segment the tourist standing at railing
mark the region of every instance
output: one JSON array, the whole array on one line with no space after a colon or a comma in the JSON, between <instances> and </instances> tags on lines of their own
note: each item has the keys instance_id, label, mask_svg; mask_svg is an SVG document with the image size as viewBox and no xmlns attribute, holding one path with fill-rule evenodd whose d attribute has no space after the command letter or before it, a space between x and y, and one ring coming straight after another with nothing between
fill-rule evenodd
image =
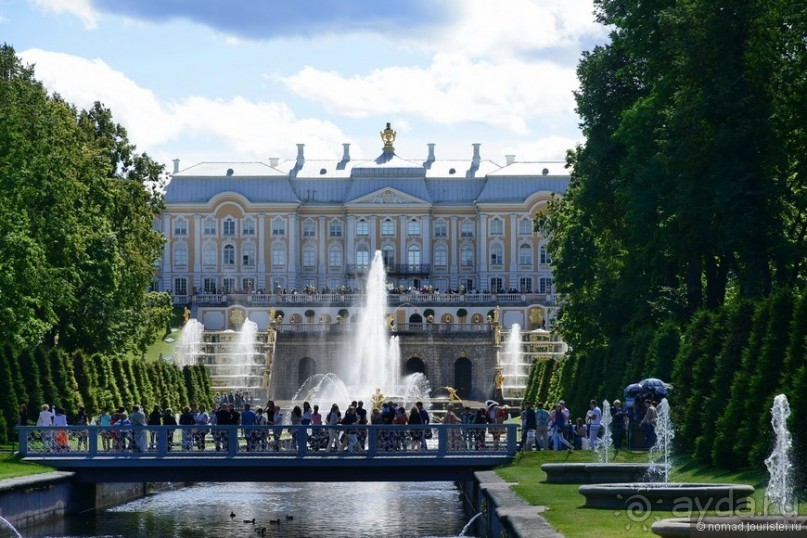
<instances>
[{"instance_id":1,"label":"tourist standing at railing","mask_svg":"<svg viewBox=\"0 0 807 538\"><path fill-rule=\"evenodd\" d=\"M57 450L64 451L69 450L69 437L68 430L56 430L56 440ZM68 426L67 419L65 412L62 408L57 407L53 419L53 425L65 427Z\"/></svg>"},{"instance_id":2,"label":"tourist standing at railing","mask_svg":"<svg viewBox=\"0 0 807 538\"><path fill-rule=\"evenodd\" d=\"M419 410L417 406L413 406L407 419L409 424L416 426L410 429L409 430L409 436L411 440L411 450L416 451L421 450L421 442L423 438L422 418Z\"/></svg>"},{"instance_id":3,"label":"tourist standing at railing","mask_svg":"<svg viewBox=\"0 0 807 538\"><path fill-rule=\"evenodd\" d=\"M77 450L88 450L88 430L84 429L82 430L78 430L77 434L78 440L77 446ZM83 406L79 408L78 413L75 421L75 425L80 426L87 426L89 422L88 419L85 408Z\"/></svg>"},{"instance_id":4,"label":"tourist standing at railing","mask_svg":"<svg viewBox=\"0 0 807 538\"><path fill-rule=\"evenodd\" d=\"M347 439L347 446L346 448L348 452L355 452L362 451L358 441L358 432L355 426L358 422L358 418L355 407L349 406L341 422L348 427L345 431L345 435Z\"/></svg>"},{"instance_id":5,"label":"tourist standing at railing","mask_svg":"<svg viewBox=\"0 0 807 538\"><path fill-rule=\"evenodd\" d=\"M301 426L303 418L303 414L302 410L299 406L295 406L292 410L290 414L290 423L292 427L288 429L291 434L292 440L292 449L297 451L298 447L298 440L301 435L301 429L294 426Z\"/></svg>"},{"instance_id":6,"label":"tourist standing at railing","mask_svg":"<svg viewBox=\"0 0 807 538\"><path fill-rule=\"evenodd\" d=\"M331 408L331 409L326 417L326 423L330 426L328 429L328 441L327 450L331 450L342 451L342 444L340 438L340 432L336 426L341 423L342 416L338 406L335 402Z\"/></svg>"},{"instance_id":7,"label":"tourist standing at railing","mask_svg":"<svg viewBox=\"0 0 807 538\"><path fill-rule=\"evenodd\" d=\"M465 406L460 415L461 422L465 425L470 425L474 423L476 415L469 406ZM475 436L469 427L464 427L462 430L463 442L465 446L465 449L472 449Z\"/></svg>"},{"instance_id":8,"label":"tourist standing at railing","mask_svg":"<svg viewBox=\"0 0 807 538\"><path fill-rule=\"evenodd\" d=\"M259 433L255 426L257 422L257 415L251 408L250 404L244 404L244 409L240 416L240 422L243 427L243 434L246 439L246 450L249 452L253 452L257 448L259 441Z\"/></svg>"},{"instance_id":9,"label":"tourist standing at railing","mask_svg":"<svg viewBox=\"0 0 807 538\"><path fill-rule=\"evenodd\" d=\"M186 427L182 429L181 435L182 441L181 447L183 451L188 451L192 450L193 440L193 436L190 428L186 428L195 424L195 418L191 410L190 406L185 406L182 413L179 418L179 425Z\"/></svg>"},{"instance_id":10,"label":"tourist standing at railing","mask_svg":"<svg viewBox=\"0 0 807 538\"><path fill-rule=\"evenodd\" d=\"M490 415L484 407L480 407L477 411L474 420L474 425L478 426L472 430L474 437L474 445L476 450L485 450L486 446L486 440L487 428L479 427L480 425L484 425L491 422Z\"/></svg>"},{"instance_id":11,"label":"tourist standing at railing","mask_svg":"<svg viewBox=\"0 0 807 538\"><path fill-rule=\"evenodd\" d=\"M101 412L97 420L97 424L102 427L101 433L102 445L104 451L110 451L110 441L111 437L109 427L111 424L111 416L108 412L108 409L105 407L101 407Z\"/></svg>"},{"instance_id":12,"label":"tourist standing at railing","mask_svg":"<svg viewBox=\"0 0 807 538\"><path fill-rule=\"evenodd\" d=\"M258 432L258 441L261 452L267 450L268 431L264 428L260 428ZM255 424L258 426L267 426L267 417L265 412L263 408L257 407L255 414Z\"/></svg>"},{"instance_id":13,"label":"tourist standing at railing","mask_svg":"<svg viewBox=\"0 0 807 538\"><path fill-rule=\"evenodd\" d=\"M43 404L37 420L36 425L40 427L49 427L53 425L54 414L50 410L50 406L47 404ZM45 450L50 451L53 447L53 440L51 431L47 430L40 430L40 436L45 449Z\"/></svg>"},{"instance_id":14,"label":"tourist standing at railing","mask_svg":"<svg viewBox=\"0 0 807 538\"><path fill-rule=\"evenodd\" d=\"M151 427L156 426L160 426L162 422L162 411L159 405L155 405L151 413L149 414L147 424ZM150 437L149 450L155 450L157 443L157 430L153 428L150 428Z\"/></svg>"},{"instance_id":15,"label":"tourist standing at railing","mask_svg":"<svg viewBox=\"0 0 807 538\"><path fill-rule=\"evenodd\" d=\"M280 444L283 429L282 427L284 420L284 415L282 409L280 405L274 405L274 413L272 421L272 424L278 427L273 428L274 451L279 451L281 447L281 442Z\"/></svg>"},{"instance_id":16,"label":"tourist standing at railing","mask_svg":"<svg viewBox=\"0 0 807 538\"><path fill-rule=\"evenodd\" d=\"M406 429L394 431L394 447L396 451L406 450L407 434L408 433ZM395 407L393 424L398 425L408 425L408 418L405 410L403 406Z\"/></svg>"},{"instance_id":17,"label":"tourist standing at railing","mask_svg":"<svg viewBox=\"0 0 807 538\"><path fill-rule=\"evenodd\" d=\"M147 417L142 411L140 405L134 405L130 414L129 419L133 426L134 450L140 452L145 452L147 449L147 433L146 429L147 423Z\"/></svg>"},{"instance_id":18,"label":"tourist standing at railing","mask_svg":"<svg viewBox=\"0 0 807 538\"><path fill-rule=\"evenodd\" d=\"M164 410L162 421L163 426L177 426L177 422L172 409L169 407ZM174 429L167 429L167 450L172 451L173 447Z\"/></svg>"},{"instance_id":19,"label":"tourist standing at railing","mask_svg":"<svg viewBox=\"0 0 807 538\"><path fill-rule=\"evenodd\" d=\"M310 425L312 422L312 410L310 405L308 401L305 401L303 404L301 422L302 425Z\"/></svg>"},{"instance_id":20,"label":"tourist standing at railing","mask_svg":"<svg viewBox=\"0 0 807 538\"><path fill-rule=\"evenodd\" d=\"M449 425L447 433L448 445L448 450L451 451L463 450L463 441L461 429L459 426L461 422L460 418L455 414L453 405L449 404L446 409L446 413L442 423Z\"/></svg>"},{"instance_id":21,"label":"tourist standing at railing","mask_svg":"<svg viewBox=\"0 0 807 538\"><path fill-rule=\"evenodd\" d=\"M430 417L428 412L421 401L415 403L421 419L421 423L425 426L430 423ZM424 428L423 433L421 437L421 449L426 451L427 447L427 439L432 439L432 432L430 428Z\"/></svg>"},{"instance_id":22,"label":"tourist standing at railing","mask_svg":"<svg viewBox=\"0 0 807 538\"><path fill-rule=\"evenodd\" d=\"M195 435L195 443L198 450L203 451L205 450L205 441L210 421L210 415L208 414L204 405L200 405L199 411L195 416L195 422L199 427Z\"/></svg>"},{"instance_id":23,"label":"tourist standing at railing","mask_svg":"<svg viewBox=\"0 0 807 538\"><path fill-rule=\"evenodd\" d=\"M363 401L358 401L356 407L356 413L358 420L358 424L363 426L368 424L367 411L364 407ZM358 431L358 440L360 445L362 449L366 449L367 429L364 427L360 427Z\"/></svg>"}]
</instances>

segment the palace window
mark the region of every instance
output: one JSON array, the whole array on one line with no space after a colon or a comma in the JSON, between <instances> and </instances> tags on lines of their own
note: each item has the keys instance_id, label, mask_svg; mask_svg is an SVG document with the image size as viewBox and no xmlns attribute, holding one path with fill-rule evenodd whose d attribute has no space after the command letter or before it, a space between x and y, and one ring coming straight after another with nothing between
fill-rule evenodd
<instances>
[{"instance_id":1,"label":"palace window","mask_svg":"<svg viewBox=\"0 0 807 538\"><path fill-rule=\"evenodd\" d=\"M255 245L251 243L248 243L243 246L242 259L242 265L246 267L254 267L256 258L256 249Z\"/></svg>"},{"instance_id":2,"label":"palace window","mask_svg":"<svg viewBox=\"0 0 807 538\"><path fill-rule=\"evenodd\" d=\"M382 226L381 230L382 232L382 236L395 236L395 222L388 218L382 221Z\"/></svg>"},{"instance_id":3,"label":"palace window","mask_svg":"<svg viewBox=\"0 0 807 538\"><path fill-rule=\"evenodd\" d=\"M356 265L362 268L367 268L370 264L368 247L364 245L360 245L357 249L356 254Z\"/></svg>"},{"instance_id":4,"label":"palace window","mask_svg":"<svg viewBox=\"0 0 807 538\"><path fill-rule=\"evenodd\" d=\"M231 266L235 265L235 246L227 244L223 248L223 264L226 266Z\"/></svg>"},{"instance_id":5,"label":"palace window","mask_svg":"<svg viewBox=\"0 0 807 538\"><path fill-rule=\"evenodd\" d=\"M272 265L276 267L284 267L286 264L286 254L285 245L281 243L278 243L272 246Z\"/></svg>"},{"instance_id":6,"label":"palace window","mask_svg":"<svg viewBox=\"0 0 807 538\"><path fill-rule=\"evenodd\" d=\"M552 294L552 279L547 277L543 277L539 278L538 285L538 292L544 294Z\"/></svg>"},{"instance_id":7,"label":"palace window","mask_svg":"<svg viewBox=\"0 0 807 538\"><path fill-rule=\"evenodd\" d=\"M187 278L174 278L174 295L187 295Z\"/></svg>"},{"instance_id":8,"label":"palace window","mask_svg":"<svg viewBox=\"0 0 807 538\"><path fill-rule=\"evenodd\" d=\"M448 225L446 221L436 221L434 225L434 236L437 237L443 237L443 238L448 236Z\"/></svg>"},{"instance_id":9,"label":"palace window","mask_svg":"<svg viewBox=\"0 0 807 538\"><path fill-rule=\"evenodd\" d=\"M503 235L503 221L498 218L494 218L490 223L490 235Z\"/></svg>"},{"instance_id":10,"label":"palace window","mask_svg":"<svg viewBox=\"0 0 807 538\"><path fill-rule=\"evenodd\" d=\"M420 221L416 219L413 219L407 222L407 236L421 236L421 225Z\"/></svg>"},{"instance_id":11,"label":"palace window","mask_svg":"<svg viewBox=\"0 0 807 538\"><path fill-rule=\"evenodd\" d=\"M245 236L254 236L256 232L255 220L251 217L247 217L247 218L243 220L242 227L242 234Z\"/></svg>"},{"instance_id":12,"label":"palace window","mask_svg":"<svg viewBox=\"0 0 807 538\"><path fill-rule=\"evenodd\" d=\"M474 237L474 226L473 222L467 220L462 222L461 227L461 237Z\"/></svg>"},{"instance_id":13,"label":"palace window","mask_svg":"<svg viewBox=\"0 0 807 538\"><path fill-rule=\"evenodd\" d=\"M358 236L369 236L369 225L367 221L363 220L359 220L357 223L356 234Z\"/></svg>"},{"instance_id":14,"label":"palace window","mask_svg":"<svg viewBox=\"0 0 807 538\"><path fill-rule=\"evenodd\" d=\"M504 288L503 287L503 279L501 278L495 277L490 279L490 293L503 293Z\"/></svg>"},{"instance_id":15,"label":"palace window","mask_svg":"<svg viewBox=\"0 0 807 538\"><path fill-rule=\"evenodd\" d=\"M329 249L329 267L333 269L337 268L341 268L342 264L342 248L338 245L332 245Z\"/></svg>"},{"instance_id":16,"label":"palace window","mask_svg":"<svg viewBox=\"0 0 807 538\"><path fill-rule=\"evenodd\" d=\"M491 245L490 257L490 261L491 265L503 265L503 250L502 246L498 244Z\"/></svg>"},{"instance_id":17,"label":"palace window","mask_svg":"<svg viewBox=\"0 0 807 538\"><path fill-rule=\"evenodd\" d=\"M551 257L547 249L545 244L540 246L539 252L540 258L540 263L543 264L550 264L551 262Z\"/></svg>"},{"instance_id":18,"label":"palace window","mask_svg":"<svg viewBox=\"0 0 807 538\"><path fill-rule=\"evenodd\" d=\"M206 243L203 248L203 265L209 266L213 266L217 264L217 249L215 243Z\"/></svg>"},{"instance_id":19,"label":"palace window","mask_svg":"<svg viewBox=\"0 0 807 538\"><path fill-rule=\"evenodd\" d=\"M316 233L316 223L312 221L305 221L303 224L303 237L315 237Z\"/></svg>"},{"instance_id":20,"label":"palace window","mask_svg":"<svg viewBox=\"0 0 807 538\"><path fill-rule=\"evenodd\" d=\"M343 233L342 222L334 220L329 223L329 237L342 237Z\"/></svg>"},{"instance_id":21,"label":"palace window","mask_svg":"<svg viewBox=\"0 0 807 538\"><path fill-rule=\"evenodd\" d=\"M203 289L204 293L212 294L216 294L216 279L208 277L203 279Z\"/></svg>"},{"instance_id":22,"label":"palace window","mask_svg":"<svg viewBox=\"0 0 807 538\"><path fill-rule=\"evenodd\" d=\"M236 282L235 278L228 277L222 279L223 293L231 293L235 291L235 282Z\"/></svg>"},{"instance_id":23,"label":"palace window","mask_svg":"<svg viewBox=\"0 0 807 538\"><path fill-rule=\"evenodd\" d=\"M394 248L392 245L387 244L382 247L382 255L385 266L390 266L395 263L395 259Z\"/></svg>"},{"instance_id":24,"label":"palace window","mask_svg":"<svg viewBox=\"0 0 807 538\"><path fill-rule=\"evenodd\" d=\"M519 279L519 284L521 293L532 293L532 278L524 277Z\"/></svg>"},{"instance_id":25,"label":"palace window","mask_svg":"<svg viewBox=\"0 0 807 538\"><path fill-rule=\"evenodd\" d=\"M532 248L527 244L522 244L519 248L519 265L532 265Z\"/></svg>"},{"instance_id":26,"label":"palace window","mask_svg":"<svg viewBox=\"0 0 807 538\"><path fill-rule=\"evenodd\" d=\"M533 223L530 219L524 218L519 221L519 235L530 235L533 233L534 227Z\"/></svg>"},{"instance_id":27,"label":"palace window","mask_svg":"<svg viewBox=\"0 0 807 538\"><path fill-rule=\"evenodd\" d=\"M208 236L215 236L217 232L216 220L212 217L207 217L204 222L203 231L203 235Z\"/></svg>"},{"instance_id":28,"label":"palace window","mask_svg":"<svg viewBox=\"0 0 807 538\"><path fill-rule=\"evenodd\" d=\"M316 264L316 251L314 246L310 245L306 245L303 249L302 254L302 261L303 269L307 270L311 270L315 268Z\"/></svg>"},{"instance_id":29,"label":"palace window","mask_svg":"<svg viewBox=\"0 0 807 538\"><path fill-rule=\"evenodd\" d=\"M183 217L179 217L174 220L174 236L186 236L188 232L187 227L187 220Z\"/></svg>"},{"instance_id":30,"label":"palace window","mask_svg":"<svg viewBox=\"0 0 807 538\"><path fill-rule=\"evenodd\" d=\"M421 249L416 245L411 245L407 251L407 264L413 269L418 270L421 263Z\"/></svg>"},{"instance_id":31,"label":"palace window","mask_svg":"<svg viewBox=\"0 0 807 538\"><path fill-rule=\"evenodd\" d=\"M255 282L254 278L242 278L242 284L241 288L244 293L253 293L255 290Z\"/></svg>"},{"instance_id":32,"label":"palace window","mask_svg":"<svg viewBox=\"0 0 807 538\"><path fill-rule=\"evenodd\" d=\"M222 234L225 236L235 236L236 232L235 223L234 218L229 217L224 220L223 225L223 229Z\"/></svg>"},{"instance_id":33,"label":"palace window","mask_svg":"<svg viewBox=\"0 0 807 538\"><path fill-rule=\"evenodd\" d=\"M443 268L447 267L448 251L447 246L443 244L439 244L435 247L434 256L434 262L435 266Z\"/></svg>"},{"instance_id":34,"label":"palace window","mask_svg":"<svg viewBox=\"0 0 807 538\"><path fill-rule=\"evenodd\" d=\"M469 245L465 245L461 248L460 255L460 263L461 267L466 269L474 267L474 253L473 248Z\"/></svg>"},{"instance_id":35,"label":"palace window","mask_svg":"<svg viewBox=\"0 0 807 538\"><path fill-rule=\"evenodd\" d=\"M286 223L284 219L278 217L272 221L272 236L286 236Z\"/></svg>"},{"instance_id":36,"label":"palace window","mask_svg":"<svg viewBox=\"0 0 807 538\"><path fill-rule=\"evenodd\" d=\"M187 245L183 244L179 244L174 246L174 266L187 266L188 262L188 250Z\"/></svg>"}]
</instances>

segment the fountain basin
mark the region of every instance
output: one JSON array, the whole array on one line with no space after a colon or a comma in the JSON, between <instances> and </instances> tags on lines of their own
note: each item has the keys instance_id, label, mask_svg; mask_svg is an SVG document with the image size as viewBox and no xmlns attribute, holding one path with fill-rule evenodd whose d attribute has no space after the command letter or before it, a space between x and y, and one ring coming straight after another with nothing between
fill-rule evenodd
<instances>
[{"instance_id":1,"label":"fountain basin","mask_svg":"<svg viewBox=\"0 0 807 538\"><path fill-rule=\"evenodd\" d=\"M585 508L625 509L633 513L641 512L645 513L654 510L675 511L679 513L689 513L713 510L732 512L746 508L754 491L754 487L743 484L680 483L647 482L649 483L619 483L588 485L581 486L578 491L586 498Z\"/></svg>"},{"instance_id":2,"label":"fountain basin","mask_svg":"<svg viewBox=\"0 0 807 538\"><path fill-rule=\"evenodd\" d=\"M592 484L638 482L652 469L658 469L660 465L645 463L548 463L540 466L547 475L546 483L565 484L573 483L582 484Z\"/></svg>"},{"instance_id":3,"label":"fountain basin","mask_svg":"<svg viewBox=\"0 0 807 538\"><path fill-rule=\"evenodd\" d=\"M744 536L765 537L803 537L807 532L807 516L750 516L710 516L698 518L672 518L659 520L653 523L651 529L653 533L659 536L671 538L679 537L704 536L716 538Z\"/></svg>"}]
</instances>

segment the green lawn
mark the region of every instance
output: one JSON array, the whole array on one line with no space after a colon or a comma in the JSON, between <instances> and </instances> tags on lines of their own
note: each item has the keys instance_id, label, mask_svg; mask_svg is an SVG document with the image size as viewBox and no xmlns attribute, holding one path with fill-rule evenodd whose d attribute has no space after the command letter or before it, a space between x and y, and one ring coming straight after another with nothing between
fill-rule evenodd
<instances>
[{"instance_id":1,"label":"green lawn","mask_svg":"<svg viewBox=\"0 0 807 538\"><path fill-rule=\"evenodd\" d=\"M18 457L11 454L11 446L7 445L0 447L0 480L4 479L44 473L53 471L53 468L37 464L20 461Z\"/></svg>"},{"instance_id":2,"label":"green lawn","mask_svg":"<svg viewBox=\"0 0 807 538\"><path fill-rule=\"evenodd\" d=\"M650 527L655 520L671 517L679 517L684 515L658 511L641 514L629 514L624 510L608 510L583 508L586 499L578 492L578 484L545 484L546 474L539 468L542 463L582 462L597 461L593 453L585 451L576 451L570 454L566 452L544 451L520 454L512 464L496 470L505 481L516 483L514 491L532 505L540 505L548 508L542 515L567 538L596 536L606 538L653 537ZM761 507L767 478L766 473L753 470L734 472L725 471L698 464L687 457L679 457L669 480L684 482L716 482L750 484L755 487L754 506ZM618 462L648 462L646 453L621 452L613 461ZM807 503L801 503L799 513L807 513Z\"/></svg>"}]
</instances>

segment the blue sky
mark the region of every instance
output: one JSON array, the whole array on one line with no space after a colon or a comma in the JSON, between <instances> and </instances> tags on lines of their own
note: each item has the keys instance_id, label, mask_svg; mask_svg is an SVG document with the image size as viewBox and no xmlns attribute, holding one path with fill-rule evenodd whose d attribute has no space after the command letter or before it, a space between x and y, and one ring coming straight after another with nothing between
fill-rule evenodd
<instances>
[{"instance_id":1,"label":"blue sky","mask_svg":"<svg viewBox=\"0 0 807 538\"><path fill-rule=\"evenodd\" d=\"M112 110L116 120L128 129L130 141L170 169L171 159L180 158L183 168L202 161L268 161L269 157L293 158L300 142L309 158L340 158L343 143L350 143L353 158L374 158L381 150L379 132L389 120L397 131L396 154L416 161L426 157L428 143L435 143L437 158L471 158L473 143L481 143L481 157L503 164L506 153L523 160L563 159L565 149L582 140L572 94L577 87L575 69L582 52L606 41L606 30L594 22L592 0L414 0L387 2L371 0L0 0L0 40L13 46L25 63L34 64L36 76L47 88L84 109L99 100Z\"/></svg>"}]
</instances>

